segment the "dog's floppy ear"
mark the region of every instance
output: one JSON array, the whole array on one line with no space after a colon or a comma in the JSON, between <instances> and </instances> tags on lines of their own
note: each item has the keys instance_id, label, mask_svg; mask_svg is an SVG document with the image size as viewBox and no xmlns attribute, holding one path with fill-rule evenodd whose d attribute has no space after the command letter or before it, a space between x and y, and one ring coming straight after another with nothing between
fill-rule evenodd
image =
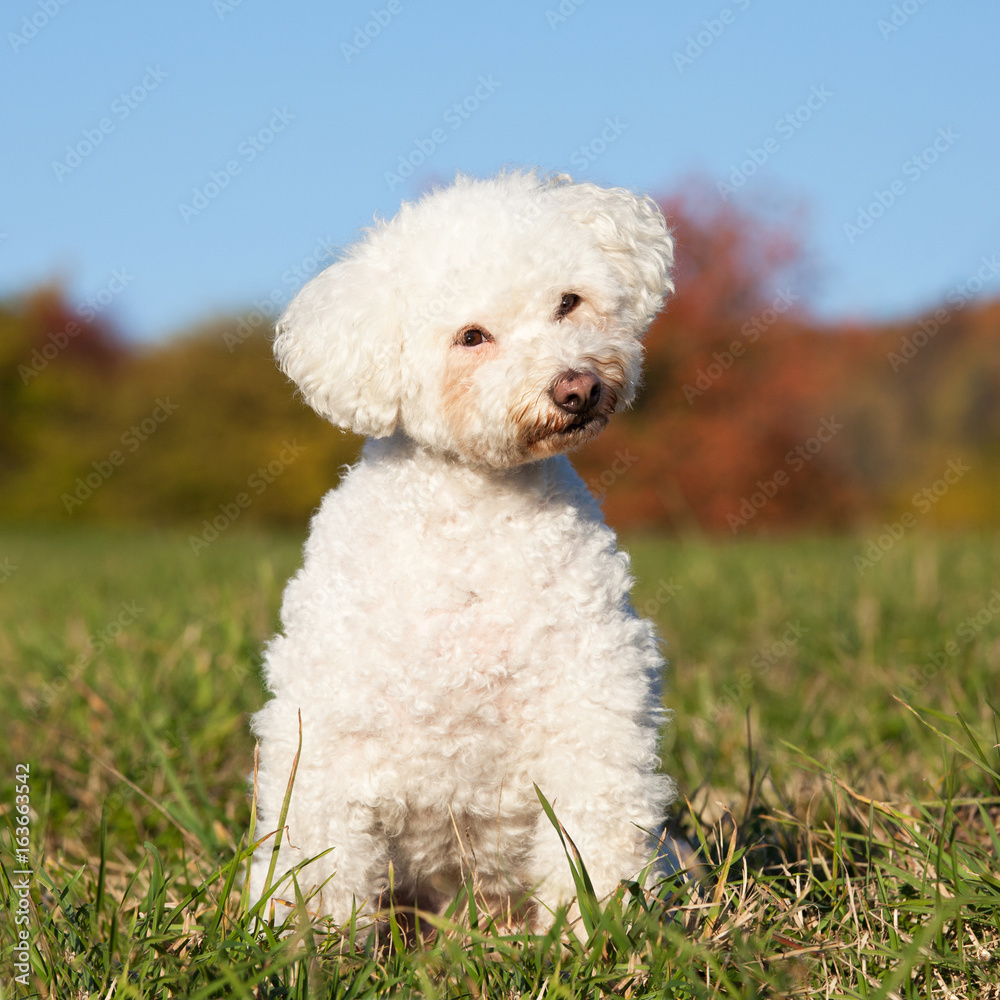
<instances>
[{"instance_id":1,"label":"dog's floppy ear","mask_svg":"<svg viewBox=\"0 0 1000 1000\"><path fill-rule=\"evenodd\" d=\"M367 436L379 437L391 434L397 422L401 389L400 326L396 316L390 276L368 258L355 254L329 267L306 284L289 305L277 325L274 353L282 370L297 384L305 401L319 414L339 427Z\"/></svg>"},{"instance_id":2,"label":"dog's floppy ear","mask_svg":"<svg viewBox=\"0 0 1000 1000\"><path fill-rule=\"evenodd\" d=\"M567 216L589 228L596 237L600 248L613 260L632 299L632 308L637 330L643 333L661 307L665 296L674 290L670 274L674 258L674 243L662 212L649 196L639 196L623 188L603 188L591 183L573 183L569 175L560 175L547 182L548 189Z\"/></svg>"}]
</instances>

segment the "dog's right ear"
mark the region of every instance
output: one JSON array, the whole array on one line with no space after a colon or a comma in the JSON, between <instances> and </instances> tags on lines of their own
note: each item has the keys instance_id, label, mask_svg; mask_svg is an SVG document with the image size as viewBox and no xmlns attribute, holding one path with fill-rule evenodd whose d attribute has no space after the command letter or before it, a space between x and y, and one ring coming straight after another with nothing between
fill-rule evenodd
<instances>
[{"instance_id":1,"label":"dog's right ear","mask_svg":"<svg viewBox=\"0 0 1000 1000\"><path fill-rule=\"evenodd\" d=\"M401 389L400 326L394 310L391 279L372 260L353 255L329 267L306 284L289 305L277 324L274 352L280 367L297 385L304 399L316 412L338 426L366 436L381 437L393 433L398 417Z\"/></svg>"}]
</instances>

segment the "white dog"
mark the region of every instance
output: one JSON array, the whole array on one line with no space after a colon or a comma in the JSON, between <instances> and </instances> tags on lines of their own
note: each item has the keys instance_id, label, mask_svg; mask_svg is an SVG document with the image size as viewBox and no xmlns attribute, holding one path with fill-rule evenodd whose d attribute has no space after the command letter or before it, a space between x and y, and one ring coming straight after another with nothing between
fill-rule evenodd
<instances>
[{"instance_id":1,"label":"white dog","mask_svg":"<svg viewBox=\"0 0 1000 1000\"><path fill-rule=\"evenodd\" d=\"M392 866L395 900L434 910L451 900L469 874L496 913L534 894L533 925L546 926L556 905L572 902L576 890L560 836L541 810L536 784L580 851L599 896L655 866L656 837L673 785L658 769L660 653L654 627L631 610L629 562L564 453L597 436L613 413L629 405L639 384L643 335L670 289L673 244L655 202L618 190L512 171L486 181L464 178L403 208L302 289L279 322L274 352L309 404L332 423L370 437L359 460L314 516L302 568L284 592L282 632L267 646L266 678L274 697L253 719L261 743L259 834L276 830L301 730L301 752L277 863L278 897L294 901L290 868L311 910L346 922L353 911L371 915L385 900ZM257 852L251 880L255 899L263 893L271 853L266 842Z\"/></svg>"}]
</instances>

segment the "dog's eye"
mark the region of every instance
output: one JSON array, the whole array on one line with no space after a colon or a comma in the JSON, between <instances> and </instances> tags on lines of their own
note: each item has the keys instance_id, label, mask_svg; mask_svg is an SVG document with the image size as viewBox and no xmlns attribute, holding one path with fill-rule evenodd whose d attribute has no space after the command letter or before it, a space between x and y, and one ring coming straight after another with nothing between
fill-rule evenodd
<instances>
[{"instance_id":1,"label":"dog's eye","mask_svg":"<svg viewBox=\"0 0 1000 1000\"><path fill-rule=\"evenodd\" d=\"M572 312L579 304L581 300L580 296L574 293L564 293L561 298L560 304L557 313L557 318L562 318Z\"/></svg>"},{"instance_id":2,"label":"dog's eye","mask_svg":"<svg viewBox=\"0 0 1000 1000\"><path fill-rule=\"evenodd\" d=\"M458 342L466 347L476 347L490 339L488 334L479 328L473 327L465 330L460 333Z\"/></svg>"}]
</instances>

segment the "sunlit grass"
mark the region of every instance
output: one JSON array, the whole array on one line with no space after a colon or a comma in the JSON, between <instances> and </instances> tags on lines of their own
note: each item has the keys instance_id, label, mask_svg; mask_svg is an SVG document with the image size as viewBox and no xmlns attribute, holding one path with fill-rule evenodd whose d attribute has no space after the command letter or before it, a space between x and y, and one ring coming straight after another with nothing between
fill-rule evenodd
<instances>
[{"instance_id":1,"label":"sunlit grass","mask_svg":"<svg viewBox=\"0 0 1000 1000\"><path fill-rule=\"evenodd\" d=\"M1000 926L1000 765L996 714L1000 653L1000 538L904 538L872 568L855 566L864 538L721 544L634 540L635 603L660 623L670 661L664 701L676 714L664 740L664 762L685 796L672 811L676 829L693 844L694 878L680 876L654 899L627 887L583 921L538 938L490 924L471 891L457 901L432 942L408 947L393 920L352 950L338 930L319 926L283 938L249 911L241 889L250 816L249 782L254 750L246 719L264 700L258 673L260 646L276 626L281 587L299 561L299 541L232 530L196 556L185 535L6 533L0 540L0 699L6 715L0 802L13 825L16 764L31 766L31 990L50 997L358 997L405 993L430 996L760 996L997 997ZM18 868L4 823L1 997L31 994L14 982Z\"/></svg>"}]
</instances>

